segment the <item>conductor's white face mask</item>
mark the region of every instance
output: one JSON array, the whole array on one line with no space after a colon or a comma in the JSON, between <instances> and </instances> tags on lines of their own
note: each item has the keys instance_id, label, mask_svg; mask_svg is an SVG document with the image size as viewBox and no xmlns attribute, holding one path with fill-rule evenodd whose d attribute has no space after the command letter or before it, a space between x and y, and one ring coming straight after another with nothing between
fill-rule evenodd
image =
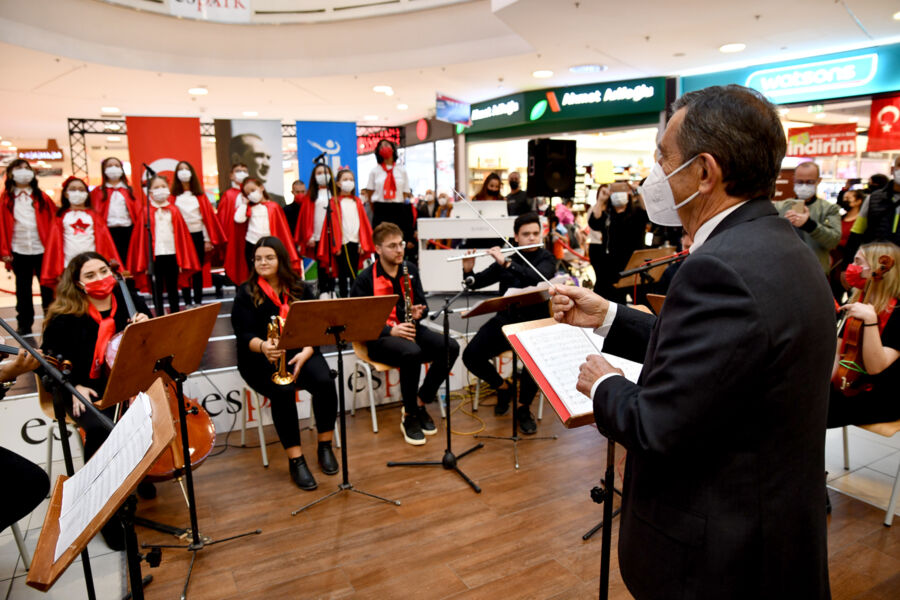
<instances>
[{"instance_id":1,"label":"conductor's white face mask","mask_svg":"<svg viewBox=\"0 0 900 600\"><path fill-rule=\"evenodd\" d=\"M699 194L699 190L680 203L676 205L671 187L668 180L698 157L696 155L687 161L666 176L659 161L654 164L649 175L640 189L650 221L658 225L675 227L683 225L676 210L685 206Z\"/></svg>"}]
</instances>

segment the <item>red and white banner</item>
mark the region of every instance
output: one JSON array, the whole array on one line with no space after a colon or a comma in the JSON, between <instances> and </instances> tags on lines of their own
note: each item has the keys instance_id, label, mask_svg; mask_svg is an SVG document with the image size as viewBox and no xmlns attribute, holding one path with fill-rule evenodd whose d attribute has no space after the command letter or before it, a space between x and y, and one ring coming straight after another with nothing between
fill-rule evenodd
<instances>
[{"instance_id":1,"label":"red and white banner","mask_svg":"<svg viewBox=\"0 0 900 600\"><path fill-rule=\"evenodd\" d=\"M822 125L800 128L793 128L788 130L788 139L787 156L798 157L831 156L836 155L855 155L857 150L857 138L856 125L852 123L845 124Z\"/></svg>"},{"instance_id":2,"label":"red and white banner","mask_svg":"<svg viewBox=\"0 0 900 600\"><path fill-rule=\"evenodd\" d=\"M200 181L203 182L200 125L198 118L159 117L126 117L127 134L129 147L129 154L132 167L132 186L145 201L144 187L147 177L145 164L158 174L165 176L172 184L176 165L181 161L187 161L193 166Z\"/></svg>"},{"instance_id":3,"label":"red and white banner","mask_svg":"<svg viewBox=\"0 0 900 600\"><path fill-rule=\"evenodd\" d=\"M873 98L871 106L869 135L868 140L867 151L887 151L900 149L900 94Z\"/></svg>"}]
</instances>

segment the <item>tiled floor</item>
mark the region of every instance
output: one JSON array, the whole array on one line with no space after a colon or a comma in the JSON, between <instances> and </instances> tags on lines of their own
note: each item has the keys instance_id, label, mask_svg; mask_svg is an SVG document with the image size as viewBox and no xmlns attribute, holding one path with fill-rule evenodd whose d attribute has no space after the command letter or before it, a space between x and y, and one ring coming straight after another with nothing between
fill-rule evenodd
<instances>
[{"instance_id":1,"label":"tiled floor","mask_svg":"<svg viewBox=\"0 0 900 600\"><path fill-rule=\"evenodd\" d=\"M900 462L900 434L887 438L856 427L849 427L849 446L850 470L843 469L843 452L841 429L828 430L826 437L826 469L828 473L828 485L834 489L882 509L886 509ZM900 514L900 501L898 506L895 514ZM894 525L900 527L900 520Z\"/></svg>"}]
</instances>

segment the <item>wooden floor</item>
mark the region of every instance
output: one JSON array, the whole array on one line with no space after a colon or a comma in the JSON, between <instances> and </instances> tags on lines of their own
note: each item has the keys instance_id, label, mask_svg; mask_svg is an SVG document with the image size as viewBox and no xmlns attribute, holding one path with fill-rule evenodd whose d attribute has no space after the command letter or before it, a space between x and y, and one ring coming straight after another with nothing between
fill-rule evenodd
<instances>
[{"instance_id":1,"label":"wooden floor","mask_svg":"<svg viewBox=\"0 0 900 600\"><path fill-rule=\"evenodd\" d=\"M379 410L380 433L372 434L368 410L348 419L351 481L358 489L401 500L399 507L347 491L292 518L291 511L335 489L341 476L326 477L314 466L319 490L302 493L289 480L285 455L277 442L269 446L270 468L262 468L259 449L232 448L208 461L195 474L201 533L217 539L260 527L262 534L205 548L198 555L189 592L191 600L310 598L447 598L560 599L597 597L600 563L600 534L585 542L580 537L600 520L601 509L590 501L589 489L597 484L605 459L605 442L592 427L566 431L548 407L539 434L559 434L557 441L527 441L519 444L520 470L514 470L511 442L485 440L485 447L460 461L463 470L480 484L484 491L477 495L454 473L438 468L386 468L387 460L441 459L445 443L443 427L423 448L405 445L398 428L399 407ZM900 522L893 529L882 526L883 511L832 491L834 510L829 523L829 549L833 598L897 599L900 595ZM160 568L142 567L155 578L146 591L147 600L178 598L191 555L182 550L165 550ZM163 483L155 500L140 502L138 515L186 527L188 515L177 484ZM495 418L488 406L479 411L487 423L487 433L509 435L510 417ZM619 576L616 557L613 552L610 598L631 598ZM172 543L173 537L139 527L140 542ZM472 430L478 423L456 413L454 430ZM454 436L454 450L457 454L474 445L470 437ZM314 462L314 433L304 432L303 442ZM229 444L239 443L239 432L231 435ZM255 432L248 431L248 443L256 443ZM618 524L613 530L613 549L617 542ZM269 441L277 439L269 427Z\"/></svg>"}]
</instances>

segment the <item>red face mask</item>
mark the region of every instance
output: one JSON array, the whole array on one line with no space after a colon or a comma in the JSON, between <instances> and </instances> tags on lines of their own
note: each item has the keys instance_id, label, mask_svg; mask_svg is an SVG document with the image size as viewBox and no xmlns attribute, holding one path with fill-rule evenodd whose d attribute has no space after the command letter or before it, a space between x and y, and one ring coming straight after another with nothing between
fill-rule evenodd
<instances>
[{"instance_id":1,"label":"red face mask","mask_svg":"<svg viewBox=\"0 0 900 600\"><path fill-rule=\"evenodd\" d=\"M379 151L380 156L385 159L389 159L393 157L393 152L394 154L393 148L388 145L383 145Z\"/></svg>"},{"instance_id":2,"label":"red face mask","mask_svg":"<svg viewBox=\"0 0 900 600\"><path fill-rule=\"evenodd\" d=\"M89 282L83 284L85 293L91 297L100 300L109 296L115 287L116 283L114 276L110 275L101 279Z\"/></svg>"},{"instance_id":3,"label":"red face mask","mask_svg":"<svg viewBox=\"0 0 900 600\"><path fill-rule=\"evenodd\" d=\"M863 276L863 266L855 264L850 264L846 269L845 274L845 278L848 284L853 288L864 289L867 281Z\"/></svg>"}]
</instances>

